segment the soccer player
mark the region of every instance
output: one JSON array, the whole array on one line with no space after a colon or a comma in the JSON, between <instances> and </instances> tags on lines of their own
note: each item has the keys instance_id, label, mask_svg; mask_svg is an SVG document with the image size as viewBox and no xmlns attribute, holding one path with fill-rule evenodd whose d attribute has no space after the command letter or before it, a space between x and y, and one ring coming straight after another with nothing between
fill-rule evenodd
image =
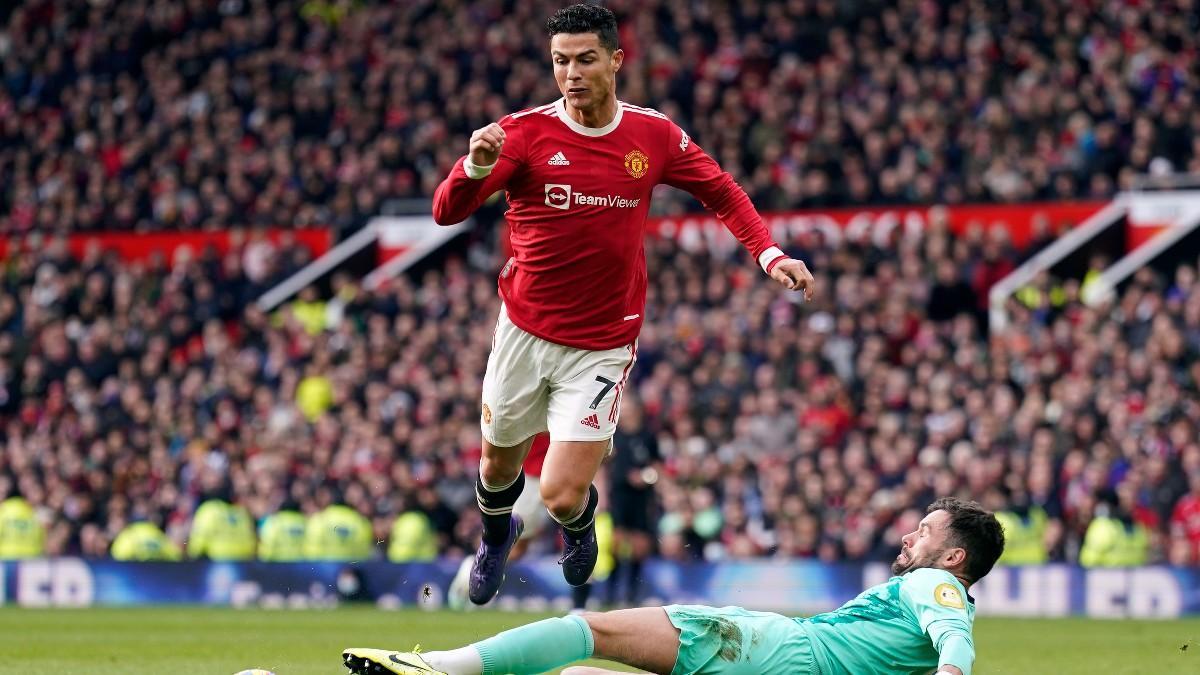
<instances>
[{"instance_id":1,"label":"soccer player","mask_svg":"<svg viewBox=\"0 0 1200 675\"><path fill-rule=\"evenodd\" d=\"M457 650L423 653L350 648L343 653L344 664L355 674L391 672L400 675L478 675L539 673L592 657L615 661L654 673L680 675L747 675L820 673L824 675L925 674L937 670L936 675L970 675L975 655L971 631L976 607L967 592L971 585L987 574L1003 551L1004 539L1000 523L977 503L944 497L932 503L916 530L902 537L902 547L892 566L892 579L868 589L836 610L804 619L731 607L673 606L633 609L548 619L514 629ZM612 672L594 668L574 668L564 672L574 675L595 675Z\"/></svg>"},{"instance_id":2,"label":"soccer player","mask_svg":"<svg viewBox=\"0 0 1200 675\"><path fill-rule=\"evenodd\" d=\"M524 486L521 464L533 436L548 429L552 440L541 475L540 496L551 517L563 527L563 574L571 586L585 584L598 558L593 522L599 492L591 483L603 458L609 452L627 376L636 358L636 341L644 316L646 271L642 237L652 191L660 183L682 188L700 199L746 247L766 274L788 289L813 293L813 278L802 261L789 258L776 245L744 191L692 139L662 113L617 100L614 81L625 56L618 46L616 18L605 8L580 3L558 11L547 21L553 70L562 98L552 103L515 113L472 133L468 152L434 193L433 214L438 224L460 223L497 190L506 190L510 207L507 216L514 253L498 276L502 304L483 383L481 421L483 452L476 491L485 529L468 583L471 601L486 604L499 591L509 551L521 534L522 522L511 511Z\"/></svg>"}]
</instances>

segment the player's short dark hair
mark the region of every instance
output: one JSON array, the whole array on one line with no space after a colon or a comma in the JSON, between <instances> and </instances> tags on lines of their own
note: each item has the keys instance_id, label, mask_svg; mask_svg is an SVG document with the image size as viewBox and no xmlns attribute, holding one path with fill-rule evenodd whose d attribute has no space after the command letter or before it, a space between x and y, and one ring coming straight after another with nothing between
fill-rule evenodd
<instances>
[{"instance_id":1,"label":"player's short dark hair","mask_svg":"<svg viewBox=\"0 0 1200 675\"><path fill-rule=\"evenodd\" d=\"M927 509L927 514L944 509L949 515L947 542L950 546L963 548L968 553L964 572L972 583L987 575L1003 552L1005 544L1005 539L1002 526L992 513L983 508L978 502L949 497L942 497L933 502Z\"/></svg>"},{"instance_id":2,"label":"player's short dark hair","mask_svg":"<svg viewBox=\"0 0 1200 675\"><path fill-rule=\"evenodd\" d=\"M581 3L562 8L553 14L547 21L546 26L549 38L561 33L571 34L596 33L600 43L610 54L619 49L616 16L607 8L591 4Z\"/></svg>"}]
</instances>

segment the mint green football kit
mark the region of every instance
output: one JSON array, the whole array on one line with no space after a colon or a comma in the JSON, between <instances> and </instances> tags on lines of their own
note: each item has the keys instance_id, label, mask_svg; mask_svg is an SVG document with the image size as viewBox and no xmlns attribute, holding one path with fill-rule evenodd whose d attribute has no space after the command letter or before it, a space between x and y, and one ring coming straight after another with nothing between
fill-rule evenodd
<instances>
[{"instance_id":1,"label":"mint green football kit","mask_svg":"<svg viewBox=\"0 0 1200 675\"><path fill-rule=\"evenodd\" d=\"M673 625L680 630L680 650L672 675L898 675L903 674L924 675L951 664L969 675L975 658L971 632L976 608L958 579L944 570L925 568L892 579L868 589L836 610L806 618L789 618L778 614L750 611L736 607L716 608L675 604L665 608Z\"/></svg>"}]
</instances>

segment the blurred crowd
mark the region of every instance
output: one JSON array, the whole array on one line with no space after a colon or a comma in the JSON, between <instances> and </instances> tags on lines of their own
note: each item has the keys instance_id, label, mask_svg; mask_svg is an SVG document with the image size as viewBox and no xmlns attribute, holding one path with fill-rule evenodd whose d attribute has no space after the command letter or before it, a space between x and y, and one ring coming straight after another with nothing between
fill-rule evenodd
<instances>
[{"instance_id":1,"label":"blurred crowd","mask_svg":"<svg viewBox=\"0 0 1200 675\"><path fill-rule=\"evenodd\" d=\"M561 3L482 0L456 2L44 0L0 7L0 233L12 236L0 268L0 557L31 554L137 557L310 557L331 551L404 560L470 552L480 527L474 499L480 384L498 308L495 256L473 257L369 291L338 275L327 298L310 288L277 311L263 313L251 301L309 260L305 248L264 238L262 226L327 226L342 236L380 212L385 199L426 198L464 149L470 131L517 109L557 98L547 59L543 20ZM614 494L653 493L642 520L655 553L671 559L797 558L888 561L935 496L973 496L1000 514L1011 542L1004 563L1200 564L1200 259L1163 276L1145 269L1108 304L1092 309L1080 302L1081 280L1036 279L1010 302L1011 326L992 336L983 331L986 290L1025 256L1000 233L974 228L955 238L935 216L928 230L882 242L828 242L811 233L784 244L816 273L821 293L803 306L765 281L744 255L685 250L670 240L648 240L649 292L645 324L618 440L649 450L607 477ZM730 171L762 209L880 203L941 203L1108 197L1140 174L1200 171L1196 46L1200 15L1192 2L900 2L615 0L627 60L619 95L669 114ZM128 265L94 246L75 260L62 234L79 231L234 228L232 247ZM659 213L693 207L673 192L655 196Z\"/></svg>"},{"instance_id":2,"label":"blurred crowd","mask_svg":"<svg viewBox=\"0 0 1200 675\"><path fill-rule=\"evenodd\" d=\"M683 250L671 239L648 239L649 292L646 322L624 407L620 446L649 435L657 449L634 466L654 489L647 524L657 554L674 559L775 557L887 561L936 495L977 497L1007 518L1014 563L1059 560L1104 564L1155 561L1200 565L1200 283L1193 263L1166 279L1145 271L1108 306L1092 309L1079 302L1079 281L1027 288L1011 304L1012 327L988 339L979 326L988 268L1016 255L1001 232L973 228L955 238L936 217L924 234L896 234L891 242L828 244L815 231L783 244L807 260L821 290L811 304L776 289L740 250L728 256ZM335 508L362 515L371 555L381 556L408 536L430 538L421 555L459 555L473 549L480 523L472 490L478 459L480 385L497 310L496 257L450 262L417 278L400 277L371 293L338 276L327 299L310 289L272 314L246 303L245 247L222 256L211 250L173 264L125 265L95 252L76 263L53 241L4 259L0 305L0 412L4 418L0 470L0 500L19 494L45 532L44 552L104 557L123 528L147 522L179 549L202 556L195 511L207 500L236 510L215 519L248 532L276 512L294 513L295 529Z\"/></svg>"},{"instance_id":3,"label":"blurred crowd","mask_svg":"<svg viewBox=\"0 0 1200 675\"><path fill-rule=\"evenodd\" d=\"M189 229L252 225L323 225L343 234L359 227L389 199L426 198L465 148L470 131L511 112L559 97L551 75L544 22L562 2L499 0L411 0L381 4L347 0L91 0L28 0L0 5L0 176L0 230ZM1195 99L1200 14L1194 0L1106 1L1036 0L937 2L926 0L747 0L697 3L680 0L612 0L627 58L618 83L622 98L669 114L731 172L763 208L821 207L846 204L963 202L1106 197L1139 174L1200 170L1200 110ZM696 206L674 194L656 201L660 211Z\"/></svg>"}]
</instances>

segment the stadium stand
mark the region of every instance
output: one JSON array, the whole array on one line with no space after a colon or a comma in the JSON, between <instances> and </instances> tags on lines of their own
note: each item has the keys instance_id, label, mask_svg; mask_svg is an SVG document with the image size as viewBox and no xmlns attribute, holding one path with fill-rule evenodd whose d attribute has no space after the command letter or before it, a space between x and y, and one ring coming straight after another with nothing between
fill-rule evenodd
<instances>
[{"instance_id":1,"label":"stadium stand","mask_svg":"<svg viewBox=\"0 0 1200 675\"><path fill-rule=\"evenodd\" d=\"M1035 510L1047 516L1039 535L1049 560L1076 560L1106 490L1117 495L1106 514L1146 527L1152 558L1195 563L1194 497L1179 501L1200 474L1200 446L1196 443L1200 286L1190 265L1169 282L1143 274L1112 309L1090 310L1078 301L1078 283L1067 282L1061 306L1017 307L1012 329L986 343L979 330L972 296L930 319L930 299L962 279L933 279L931 267L970 269L984 261L989 244L935 230L882 247L799 241L827 291L805 310L764 286L743 261L684 251L667 239L647 245L652 280L647 321L628 404L640 406L664 456L657 525L660 554L671 557L811 556L829 560L890 558L895 533L935 494L975 494L1022 520ZM237 321L206 320L190 334L170 308L193 302L204 279L233 280L207 274L218 260L154 271L117 269L95 260L73 266L48 252L9 258L1 340L6 419L0 497L19 491L47 522L46 552L99 556L125 524L144 520L161 526L178 544L187 541L195 506L209 498L236 502L258 520L286 507L309 515L342 503L369 517L376 540L386 542L399 515L424 512L444 553L468 551L478 523L470 490L478 449L476 400L497 302L492 271L453 262L416 282L402 277L381 292L367 293L343 277L314 332L311 301L298 299L270 317L247 305ZM310 382L322 382L317 402L304 403Z\"/></svg>"},{"instance_id":2,"label":"stadium stand","mask_svg":"<svg viewBox=\"0 0 1200 675\"><path fill-rule=\"evenodd\" d=\"M237 0L77 2L43 0L0 7L8 38L0 50L4 76L0 94L0 173L11 178L0 198L0 232L61 229L191 229L251 225L328 225L340 234L359 228L388 198L427 198L465 145L470 131L511 111L558 97L547 67L542 20L560 5L552 2L409 2L374 5L349 2ZM874 203L940 203L1107 197L1141 171L1200 171L1195 142L1200 116L1194 97L1199 16L1188 2L1106 3L1093 8L1069 0L948 3L812 0L712 3L619 0L609 3L624 19L620 40L630 59L622 74L622 97L657 107L679 122L740 181L763 209ZM677 194L656 200L663 212L689 207Z\"/></svg>"},{"instance_id":3,"label":"stadium stand","mask_svg":"<svg viewBox=\"0 0 1200 675\"><path fill-rule=\"evenodd\" d=\"M0 300L0 501L0 541L33 511L44 528L44 553L104 556L128 525L149 522L186 552L194 511L207 499L237 504L259 522L277 511L344 514L343 505L367 517L382 558L392 531L428 531L444 555L470 551L478 526L473 493L479 388L497 305L494 260L460 262L368 292L341 276L327 300L309 292L270 315L250 302L304 261L304 254L261 244L127 267L97 249L74 261L56 232L321 225L352 232L394 197L427 197L460 153L470 130L526 104L554 99L540 24L553 2L416 2L376 6L342 2L129 2L29 2L0 10L7 24L0 106L0 233L36 233L6 253ZM933 222L923 234L882 243L831 243L814 236L786 243L817 275L823 293L803 309L765 285L745 260L680 249L670 240L649 240L650 300L628 405L640 407L665 459L657 486L657 554L671 558L811 557L826 560L884 560L934 495L969 494L1004 512L1032 545L1010 562L1145 560L1200 565L1200 285L1194 263L1163 279L1146 270L1111 304L1094 310L1079 302L1079 282L1045 278L1017 294L1008 330L990 338L981 330L988 286L1029 253L982 229L957 238ZM1105 5L1090 13L1070 2L938 3L737 2L719 13L678 1L615 2L630 59L621 95L668 112L730 170L762 208L1105 197L1153 165L1197 172L1196 15L1188 2ZM655 201L659 212L676 213L694 205L669 191ZM397 527L398 517L423 513L429 526Z\"/></svg>"}]
</instances>

